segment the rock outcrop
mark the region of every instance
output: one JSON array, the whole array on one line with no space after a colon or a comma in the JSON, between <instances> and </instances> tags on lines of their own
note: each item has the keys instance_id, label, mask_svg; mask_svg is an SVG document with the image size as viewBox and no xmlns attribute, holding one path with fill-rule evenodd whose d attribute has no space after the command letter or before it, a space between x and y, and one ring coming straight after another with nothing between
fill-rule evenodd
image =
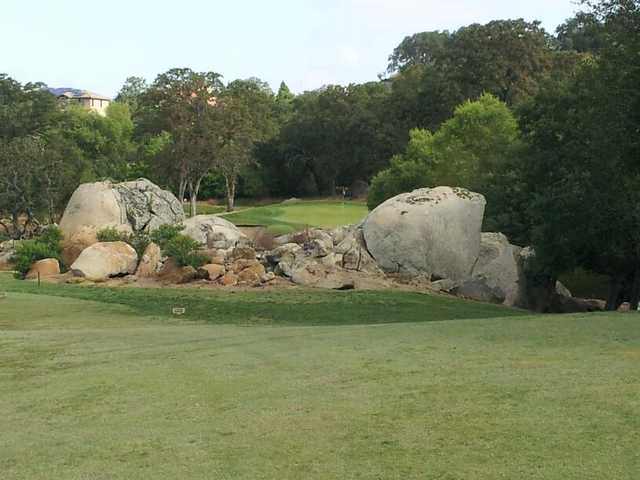
<instances>
[{"instance_id":1,"label":"rock outcrop","mask_svg":"<svg viewBox=\"0 0 640 480\"><path fill-rule=\"evenodd\" d=\"M447 187L417 189L412 192L399 195L383 203L370 213L363 225L364 238L368 250L381 268L389 273L424 274L430 276L435 280L446 278L456 281L462 281L470 277L480 250L480 235L486 201L482 195L465 190Z\"/></svg>"},{"instance_id":2,"label":"rock outcrop","mask_svg":"<svg viewBox=\"0 0 640 480\"><path fill-rule=\"evenodd\" d=\"M164 224L174 224L183 222L185 218L182 205L172 193L164 190L146 179L141 179L136 181L120 183L100 182L80 185L73 194L66 208L60 223L60 228L64 236L63 247L63 256L66 264L72 263L85 248L97 242L96 233L104 228L115 228L127 233L143 231L149 232Z\"/></svg>"},{"instance_id":3,"label":"rock outcrop","mask_svg":"<svg viewBox=\"0 0 640 480\"><path fill-rule=\"evenodd\" d=\"M216 215L200 215L189 218L183 222L185 228L182 233L190 237L198 242L203 246L213 249L230 249L237 246L249 244L249 239L232 223Z\"/></svg>"},{"instance_id":4,"label":"rock outcrop","mask_svg":"<svg viewBox=\"0 0 640 480\"><path fill-rule=\"evenodd\" d=\"M104 281L112 277L128 275L135 273L138 262L138 257L135 250L129 245L123 242L104 242L102 243L96 243L86 248L71 266L71 270L75 276L82 277L95 282Z\"/></svg>"}]
</instances>

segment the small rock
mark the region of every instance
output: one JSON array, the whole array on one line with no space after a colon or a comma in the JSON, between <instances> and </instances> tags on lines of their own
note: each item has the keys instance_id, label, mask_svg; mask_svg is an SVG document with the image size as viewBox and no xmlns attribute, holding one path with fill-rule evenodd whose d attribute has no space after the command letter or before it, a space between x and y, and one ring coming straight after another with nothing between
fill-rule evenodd
<instances>
[{"instance_id":1,"label":"small rock","mask_svg":"<svg viewBox=\"0 0 640 480\"><path fill-rule=\"evenodd\" d=\"M465 298L482 302L499 304L504 302L505 300L504 294L498 289L489 285L482 279L476 278L474 279L466 280L459 286L453 289L451 292L456 295Z\"/></svg>"},{"instance_id":2,"label":"small rock","mask_svg":"<svg viewBox=\"0 0 640 480\"><path fill-rule=\"evenodd\" d=\"M198 272L192 266L179 267L173 258L169 258L164 264L159 276L162 281L175 284L184 284L196 280L198 277Z\"/></svg>"},{"instance_id":3,"label":"small rock","mask_svg":"<svg viewBox=\"0 0 640 480\"><path fill-rule=\"evenodd\" d=\"M208 258L209 264L225 265L225 257L224 250L214 249L205 249L200 251L204 255Z\"/></svg>"},{"instance_id":4,"label":"small rock","mask_svg":"<svg viewBox=\"0 0 640 480\"><path fill-rule=\"evenodd\" d=\"M254 269L248 268L238 274L238 283L245 283L253 285L253 284L257 284L261 283L261 277Z\"/></svg>"},{"instance_id":5,"label":"small rock","mask_svg":"<svg viewBox=\"0 0 640 480\"><path fill-rule=\"evenodd\" d=\"M234 262L241 259L254 260L256 259L256 252L253 248L249 247L235 247L231 252L229 256L229 261Z\"/></svg>"},{"instance_id":6,"label":"small rock","mask_svg":"<svg viewBox=\"0 0 640 480\"><path fill-rule=\"evenodd\" d=\"M238 276L232 273L228 272L222 277L221 282L224 286L233 286L237 285L238 281Z\"/></svg>"},{"instance_id":7,"label":"small rock","mask_svg":"<svg viewBox=\"0 0 640 480\"><path fill-rule=\"evenodd\" d=\"M264 267L255 259L247 259L241 258L241 259L234 261L231 266L229 270L236 274L237 274L246 269L251 267L260 266L264 271Z\"/></svg>"},{"instance_id":8,"label":"small rock","mask_svg":"<svg viewBox=\"0 0 640 480\"><path fill-rule=\"evenodd\" d=\"M452 280L448 279L442 279L444 280L439 280L431 283L431 290L438 292L443 292L448 293L458 287L458 283Z\"/></svg>"},{"instance_id":9,"label":"small rock","mask_svg":"<svg viewBox=\"0 0 640 480\"><path fill-rule=\"evenodd\" d=\"M268 272L263 275L261 279L262 283L268 283L274 281L276 278L276 276L274 272Z\"/></svg>"},{"instance_id":10,"label":"small rock","mask_svg":"<svg viewBox=\"0 0 640 480\"><path fill-rule=\"evenodd\" d=\"M208 264L203 266L198 269L198 276L203 279L212 281L216 280L225 275L226 271L224 266L217 264Z\"/></svg>"}]
</instances>

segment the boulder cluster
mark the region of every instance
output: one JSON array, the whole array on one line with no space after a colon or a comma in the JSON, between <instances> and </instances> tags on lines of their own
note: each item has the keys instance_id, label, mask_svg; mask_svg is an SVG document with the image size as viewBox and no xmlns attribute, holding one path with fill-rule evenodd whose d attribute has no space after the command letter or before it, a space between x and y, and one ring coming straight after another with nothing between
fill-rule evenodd
<instances>
[{"instance_id":1,"label":"boulder cluster","mask_svg":"<svg viewBox=\"0 0 640 480\"><path fill-rule=\"evenodd\" d=\"M512 245L504 234L481 232L486 201L482 195L463 189L446 187L426 188L396 196L377 207L360 224L344 226L330 230L308 229L272 239L268 248L259 248L233 224L219 216L205 214L186 219L181 204L172 194L144 179L116 184L105 182L81 185L72 196L60 224L63 235L63 260L70 268L71 282L86 281L103 282L120 276L131 281L182 284L199 281L227 286L257 286L281 282L336 290L390 288L408 284L421 289L483 301L531 309L531 288L527 276L528 265L535 254L531 249ZM206 260L202 267L180 266L174 258L166 258L158 245L151 243L140 255L126 242L97 242L97 232L109 227L125 233L150 232L165 224L183 224L182 232L200 245L200 253ZM556 303L567 306L567 310L586 310L597 308L592 304L579 306L565 287L557 284ZM49 260L34 264L32 277L40 271L50 275L59 272L59 265ZM0 244L0 268L9 260Z\"/></svg>"}]
</instances>

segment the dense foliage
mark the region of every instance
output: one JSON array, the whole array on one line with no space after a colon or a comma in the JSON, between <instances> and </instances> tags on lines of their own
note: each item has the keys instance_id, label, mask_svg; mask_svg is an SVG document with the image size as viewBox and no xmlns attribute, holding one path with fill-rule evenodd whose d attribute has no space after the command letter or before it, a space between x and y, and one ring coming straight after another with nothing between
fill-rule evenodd
<instances>
[{"instance_id":1,"label":"dense foliage","mask_svg":"<svg viewBox=\"0 0 640 480\"><path fill-rule=\"evenodd\" d=\"M17 278L24 278L35 261L52 258L61 261L61 248L62 234L58 228L54 226L50 226L44 230L40 237L30 240L25 240L19 243L13 258L14 266Z\"/></svg>"},{"instance_id":2,"label":"dense foliage","mask_svg":"<svg viewBox=\"0 0 640 480\"><path fill-rule=\"evenodd\" d=\"M136 252L140 259L151 242L149 235L146 232L142 231L131 233L124 232L113 227L108 227L97 232L97 240L100 242L124 242L130 245Z\"/></svg>"},{"instance_id":3,"label":"dense foliage","mask_svg":"<svg viewBox=\"0 0 640 480\"><path fill-rule=\"evenodd\" d=\"M369 207L373 208L385 200L400 193L417 188L450 185L462 187L485 194L492 204L496 181L521 148L519 127L514 116L505 103L488 94L484 94L476 101L468 101L458 107L451 119L446 122L434 133L425 130L415 129L410 132L410 140L404 153L393 157L390 168L377 174L372 182L368 200Z\"/></svg>"}]
</instances>

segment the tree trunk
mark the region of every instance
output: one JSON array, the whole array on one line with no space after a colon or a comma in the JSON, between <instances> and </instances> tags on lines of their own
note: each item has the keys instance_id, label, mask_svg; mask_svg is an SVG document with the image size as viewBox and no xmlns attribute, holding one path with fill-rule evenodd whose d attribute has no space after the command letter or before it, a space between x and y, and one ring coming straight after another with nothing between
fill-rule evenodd
<instances>
[{"instance_id":1,"label":"tree trunk","mask_svg":"<svg viewBox=\"0 0 640 480\"><path fill-rule=\"evenodd\" d=\"M183 177L181 177L179 181L178 198L178 199L181 203L182 204L184 200L187 184L187 179Z\"/></svg>"},{"instance_id":2,"label":"tree trunk","mask_svg":"<svg viewBox=\"0 0 640 480\"><path fill-rule=\"evenodd\" d=\"M234 210L236 182L235 178L230 178L232 177L225 176L226 187L227 195L227 211L231 212Z\"/></svg>"},{"instance_id":3,"label":"tree trunk","mask_svg":"<svg viewBox=\"0 0 640 480\"><path fill-rule=\"evenodd\" d=\"M620 296L622 291L623 283L623 279L618 276L611 276L610 280L608 296L606 307L606 311L616 311L620 304Z\"/></svg>"},{"instance_id":4,"label":"tree trunk","mask_svg":"<svg viewBox=\"0 0 640 480\"><path fill-rule=\"evenodd\" d=\"M195 184L190 183L190 216L193 217L197 215L197 199L201 182L203 177L199 177Z\"/></svg>"},{"instance_id":5,"label":"tree trunk","mask_svg":"<svg viewBox=\"0 0 640 480\"><path fill-rule=\"evenodd\" d=\"M638 306L640 302L640 266L636 266L633 279L633 282L630 295L630 311L638 311Z\"/></svg>"}]
</instances>

